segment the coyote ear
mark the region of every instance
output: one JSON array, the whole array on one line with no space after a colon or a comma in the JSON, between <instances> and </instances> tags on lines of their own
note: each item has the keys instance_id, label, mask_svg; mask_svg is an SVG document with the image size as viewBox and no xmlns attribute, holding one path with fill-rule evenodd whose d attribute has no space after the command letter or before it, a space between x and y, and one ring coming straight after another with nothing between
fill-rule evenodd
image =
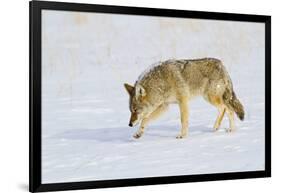
<instances>
[{"instance_id":1,"label":"coyote ear","mask_svg":"<svg viewBox=\"0 0 281 193\"><path fill-rule=\"evenodd\" d=\"M144 97L146 95L146 91L145 90L142 86L138 84L138 86L137 84L135 89L137 90L135 91L137 99L140 97Z\"/></svg>"},{"instance_id":2,"label":"coyote ear","mask_svg":"<svg viewBox=\"0 0 281 193\"><path fill-rule=\"evenodd\" d=\"M133 95L132 94L134 90L134 87L126 83L125 82L124 86L129 95Z\"/></svg>"}]
</instances>

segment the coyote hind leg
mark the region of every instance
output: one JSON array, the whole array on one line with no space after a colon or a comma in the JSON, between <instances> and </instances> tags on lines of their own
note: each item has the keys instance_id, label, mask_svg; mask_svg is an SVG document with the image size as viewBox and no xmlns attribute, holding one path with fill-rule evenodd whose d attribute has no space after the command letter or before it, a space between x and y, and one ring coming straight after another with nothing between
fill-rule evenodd
<instances>
[{"instance_id":1,"label":"coyote hind leg","mask_svg":"<svg viewBox=\"0 0 281 193\"><path fill-rule=\"evenodd\" d=\"M222 97L212 93L213 94L208 94L208 95L204 97L207 101L218 109L218 113L219 112L214 125L214 131L217 131L219 128L223 119L226 109L225 105L223 103Z\"/></svg>"},{"instance_id":2,"label":"coyote hind leg","mask_svg":"<svg viewBox=\"0 0 281 193\"><path fill-rule=\"evenodd\" d=\"M218 107L219 114L218 115L216 121L214 125L214 131L220 130L219 129L219 128L221 124L223 118L226 110L224 107Z\"/></svg>"},{"instance_id":3,"label":"coyote hind leg","mask_svg":"<svg viewBox=\"0 0 281 193\"><path fill-rule=\"evenodd\" d=\"M226 110L229 120L229 129L225 130L228 132L232 132L235 131L234 116L234 112L232 110L228 109Z\"/></svg>"}]
</instances>

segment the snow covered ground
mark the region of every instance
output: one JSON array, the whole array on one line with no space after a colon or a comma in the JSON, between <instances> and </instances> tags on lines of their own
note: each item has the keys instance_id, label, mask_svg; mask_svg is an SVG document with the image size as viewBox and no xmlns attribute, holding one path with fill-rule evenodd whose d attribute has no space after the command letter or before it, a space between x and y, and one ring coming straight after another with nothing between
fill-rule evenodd
<instances>
[{"instance_id":1,"label":"snow covered ground","mask_svg":"<svg viewBox=\"0 0 281 193\"><path fill-rule=\"evenodd\" d=\"M195 174L264 170L264 112L265 96L264 85L264 25L256 23L150 17L99 14L49 11L43 11L43 21L42 90L42 182L47 183L98 180ZM216 109L202 99L198 98L191 102L190 111L189 137L181 140L175 138L180 128L180 122L178 109L177 105L172 105L167 113L156 121L149 125L144 136L136 141L132 136L137 129L128 127L130 113L128 107L128 96L123 86L123 82L134 83L140 73L153 63L170 58L199 58L202 57L216 57L223 61L232 79L236 93L244 105L246 112L245 121L241 122L236 118L237 132L227 134L225 130L228 126L228 120L225 116L221 129L217 132L213 132L212 128L217 115Z\"/></svg>"}]
</instances>

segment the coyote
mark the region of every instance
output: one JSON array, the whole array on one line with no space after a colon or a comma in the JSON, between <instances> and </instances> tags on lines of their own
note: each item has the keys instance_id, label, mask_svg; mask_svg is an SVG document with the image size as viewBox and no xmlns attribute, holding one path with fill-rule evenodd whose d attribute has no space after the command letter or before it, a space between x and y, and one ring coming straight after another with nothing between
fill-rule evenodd
<instances>
[{"instance_id":1,"label":"coyote","mask_svg":"<svg viewBox=\"0 0 281 193\"><path fill-rule=\"evenodd\" d=\"M214 125L214 131L218 130L224 115L226 111L228 116L230 127L226 130L229 132L234 131L235 127L234 122L234 111L241 121L244 119L244 109L241 103L237 98L234 92L232 82L228 73L220 60L213 58L205 58L189 60L184 59L178 60L172 59L162 62L157 63L140 75L134 86L124 83L125 88L129 95L129 107L131 114L129 125L131 127L135 126L141 121L140 127L134 136L136 138L140 138L144 132L145 128L150 121L156 118L166 110L169 104L176 103L179 105L181 122L181 128L180 133L176 138L183 138L187 136L188 132L188 117L189 113L188 106L190 100L195 97L200 95L218 109L218 115Z\"/></svg>"}]
</instances>

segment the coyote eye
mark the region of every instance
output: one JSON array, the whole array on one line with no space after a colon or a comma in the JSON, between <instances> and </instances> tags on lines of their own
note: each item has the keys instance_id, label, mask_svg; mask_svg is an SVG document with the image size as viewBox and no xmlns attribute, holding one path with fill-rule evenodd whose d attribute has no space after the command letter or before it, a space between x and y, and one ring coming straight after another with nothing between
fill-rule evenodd
<instances>
[{"instance_id":1,"label":"coyote eye","mask_svg":"<svg viewBox=\"0 0 281 193\"><path fill-rule=\"evenodd\" d=\"M141 113L143 109L141 108L137 109L136 110L137 113Z\"/></svg>"}]
</instances>

